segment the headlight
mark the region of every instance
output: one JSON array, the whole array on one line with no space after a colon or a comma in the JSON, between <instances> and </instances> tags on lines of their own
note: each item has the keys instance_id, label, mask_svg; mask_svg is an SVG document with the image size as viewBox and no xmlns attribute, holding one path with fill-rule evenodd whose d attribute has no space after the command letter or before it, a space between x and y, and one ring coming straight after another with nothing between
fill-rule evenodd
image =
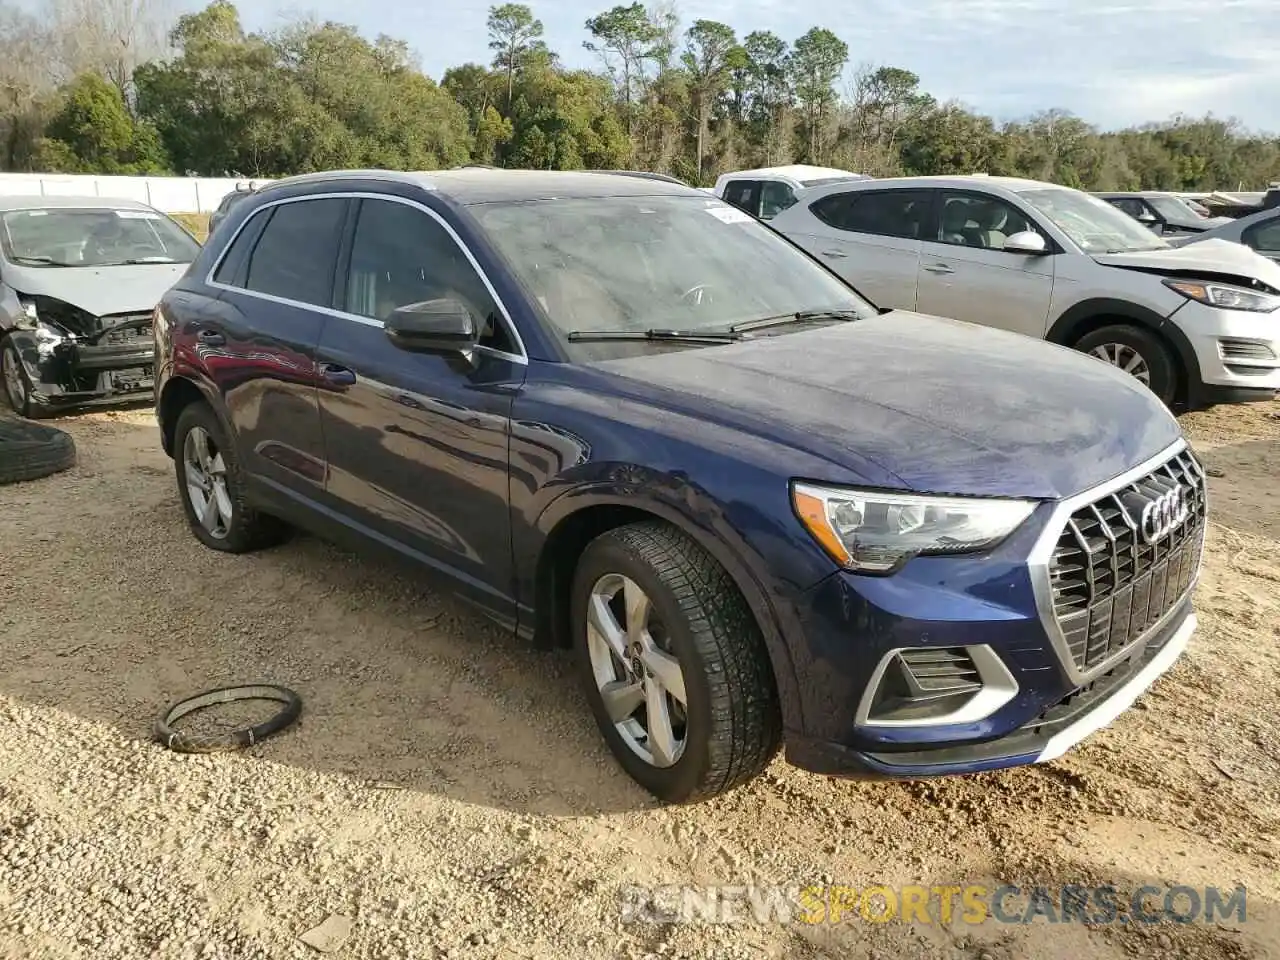
<instances>
[{"instance_id":1,"label":"headlight","mask_svg":"<svg viewBox=\"0 0 1280 960\"><path fill-rule=\"evenodd\" d=\"M1214 307L1255 312L1270 312L1280 308L1280 296L1260 292L1226 284L1166 279L1165 285L1192 300Z\"/></svg>"},{"instance_id":2,"label":"headlight","mask_svg":"<svg viewBox=\"0 0 1280 960\"><path fill-rule=\"evenodd\" d=\"M977 499L884 493L825 487L797 483L792 486L792 500L799 519L835 561L851 571L873 574L893 573L911 558L921 555L951 555L975 552L995 546L1015 530L1035 508L1035 501L998 499Z\"/></svg>"}]
</instances>

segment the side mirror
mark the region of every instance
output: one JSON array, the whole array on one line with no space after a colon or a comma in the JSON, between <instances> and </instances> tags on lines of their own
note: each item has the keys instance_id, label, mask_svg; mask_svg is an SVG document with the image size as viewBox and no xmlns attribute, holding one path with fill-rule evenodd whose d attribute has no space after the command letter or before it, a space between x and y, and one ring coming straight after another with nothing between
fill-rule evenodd
<instances>
[{"instance_id":1,"label":"side mirror","mask_svg":"<svg viewBox=\"0 0 1280 960\"><path fill-rule=\"evenodd\" d=\"M1149 225L1159 222L1157 217L1148 211L1145 211L1139 215L1135 218L1140 222Z\"/></svg>"},{"instance_id":2,"label":"side mirror","mask_svg":"<svg viewBox=\"0 0 1280 960\"><path fill-rule=\"evenodd\" d=\"M1006 252L1029 255L1036 255L1048 253L1048 246L1044 237L1035 231L1021 231L1011 235L1004 241L1003 250Z\"/></svg>"},{"instance_id":3,"label":"side mirror","mask_svg":"<svg viewBox=\"0 0 1280 960\"><path fill-rule=\"evenodd\" d=\"M478 340L478 334L473 317L467 307L455 300L444 298L408 304L395 309L385 323L386 336L397 346L408 351L434 353L468 353Z\"/></svg>"}]
</instances>

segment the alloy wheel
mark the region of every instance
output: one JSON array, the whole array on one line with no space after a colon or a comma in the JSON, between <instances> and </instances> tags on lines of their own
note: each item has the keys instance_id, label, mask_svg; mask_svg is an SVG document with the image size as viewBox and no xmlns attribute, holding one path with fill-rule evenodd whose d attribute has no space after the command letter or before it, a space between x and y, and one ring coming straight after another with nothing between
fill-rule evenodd
<instances>
[{"instance_id":1,"label":"alloy wheel","mask_svg":"<svg viewBox=\"0 0 1280 960\"><path fill-rule=\"evenodd\" d=\"M623 742L638 756L655 767L672 767L683 755L687 740L687 696L683 672L671 649L669 636L648 595L635 581L620 574L607 574L596 581L588 597L587 642L592 671L601 699Z\"/></svg>"},{"instance_id":2,"label":"alloy wheel","mask_svg":"<svg viewBox=\"0 0 1280 960\"><path fill-rule=\"evenodd\" d=\"M1134 348L1126 344L1116 343L1104 343L1096 346L1090 351L1090 355L1114 366L1130 374L1147 386L1151 386L1151 371L1145 358Z\"/></svg>"},{"instance_id":3,"label":"alloy wheel","mask_svg":"<svg viewBox=\"0 0 1280 960\"><path fill-rule=\"evenodd\" d=\"M214 440L206 430L195 425L187 433L183 448L183 459L186 494L199 524L215 539L223 539L228 535L233 515L233 508L227 485L226 463Z\"/></svg>"}]
</instances>

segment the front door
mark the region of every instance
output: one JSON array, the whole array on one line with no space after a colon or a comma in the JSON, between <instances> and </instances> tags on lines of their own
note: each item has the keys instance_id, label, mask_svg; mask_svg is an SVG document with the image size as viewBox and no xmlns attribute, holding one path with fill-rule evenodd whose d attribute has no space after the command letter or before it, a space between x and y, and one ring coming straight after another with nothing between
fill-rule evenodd
<instances>
[{"instance_id":1,"label":"front door","mask_svg":"<svg viewBox=\"0 0 1280 960\"><path fill-rule=\"evenodd\" d=\"M334 271L348 200L331 198L301 198L262 208L247 221L215 269L213 286L221 292L217 300L207 304L190 332L192 347L222 394L237 434L247 469L275 493L298 494L313 499L324 487L324 453L316 386L316 353L333 295Z\"/></svg>"},{"instance_id":2,"label":"front door","mask_svg":"<svg viewBox=\"0 0 1280 960\"><path fill-rule=\"evenodd\" d=\"M941 200L935 235L921 245L917 305L920 312L991 326L1042 338L1046 332L1054 279L1055 256L1007 252L1002 248L1006 239L1016 233L1038 229L1028 216L1002 199L984 193L939 190Z\"/></svg>"},{"instance_id":3,"label":"front door","mask_svg":"<svg viewBox=\"0 0 1280 960\"><path fill-rule=\"evenodd\" d=\"M364 534L458 579L463 592L492 610L514 613L508 478L509 410L528 368L496 299L462 246L438 214L414 202L389 198L359 200L337 304L341 315L328 323L319 346L320 404L328 464L327 495L345 521ZM470 358L406 351L386 337L384 322L396 307L443 297L459 300L470 309L482 334L481 345Z\"/></svg>"}]
</instances>

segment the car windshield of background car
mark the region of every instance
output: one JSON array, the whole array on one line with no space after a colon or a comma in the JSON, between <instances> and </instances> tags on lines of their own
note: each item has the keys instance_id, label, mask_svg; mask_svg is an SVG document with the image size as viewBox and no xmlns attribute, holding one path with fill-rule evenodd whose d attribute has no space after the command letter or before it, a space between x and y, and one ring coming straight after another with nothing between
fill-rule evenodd
<instances>
[{"instance_id":1,"label":"car windshield of background car","mask_svg":"<svg viewBox=\"0 0 1280 960\"><path fill-rule=\"evenodd\" d=\"M7 211L1 219L0 242L7 260L24 265L63 267L95 267L139 263L189 263L199 254L199 245L175 223L156 211L98 208L79 209L60 208Z\"/></svg>"}]
</instances>

